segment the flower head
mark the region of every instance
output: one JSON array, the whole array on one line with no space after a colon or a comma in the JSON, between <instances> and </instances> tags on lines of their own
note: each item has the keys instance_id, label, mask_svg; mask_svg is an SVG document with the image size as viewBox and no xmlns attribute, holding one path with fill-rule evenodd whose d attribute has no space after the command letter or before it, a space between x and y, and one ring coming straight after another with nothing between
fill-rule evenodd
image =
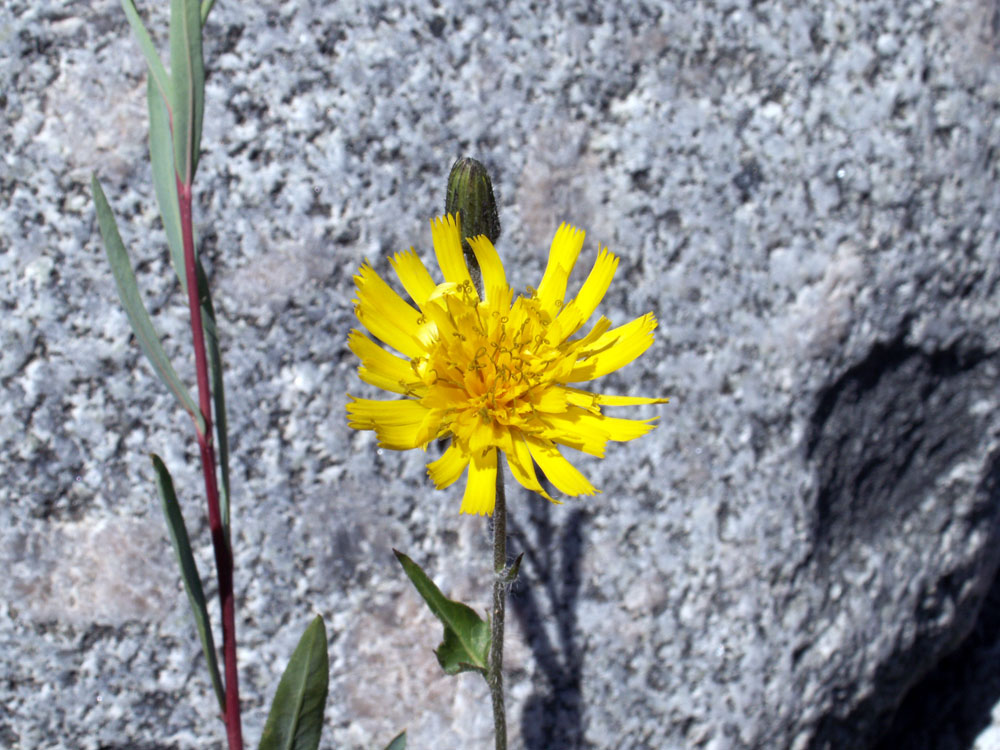
<instances>
[{"instance_id":1,"label":"flower head","mask_svg":"<svg viewBox=\"0 0 1000 750\"><path fill-rule=\"evenodd\" d=\"M560 444L603 458L606 441L629 441L650 431L655 420L633 420L605 416L599 407L661 403L668 399L604 395L581 390L575 384L597 378L631 363L651 345L656 322L651 313L616 328L602 315L586 334L575 337L607 292L619 259L602 248L577 296L565 302L567 282L583 245L584 233L563 223L551 244L547 267L538 288L515 298L494 245L484 235L468 239L482 272L483 296L477 292L464 259L459 223L451 215L431 221L434 250L445 281L437 284L413 249L395 255L390 263L414 305L404 300L366 262L356 276L356 318L372 335L404 356L389 352L357 328L350 333L349 346L359 358L361 380L404 397L393 401L352 398L347 408L351 428L375 430L381 447L398 450L424 447L434 439L451 437L450 445L439 458L428 464L428 473L439 490L452 484L469 468L461 512L491 515L494 505L498 450L505 454L513 477L523 486L553 500L540 484L533 465L537 464L551 484L567 495L594 494L597 490L557 449Z\"/></svg>"}]
</instances>

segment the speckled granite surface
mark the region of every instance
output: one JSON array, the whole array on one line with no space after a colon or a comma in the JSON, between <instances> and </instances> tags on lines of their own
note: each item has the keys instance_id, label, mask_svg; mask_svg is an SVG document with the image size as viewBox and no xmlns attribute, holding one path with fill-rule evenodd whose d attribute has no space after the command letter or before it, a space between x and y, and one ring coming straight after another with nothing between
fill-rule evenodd
<instances>
[{"instance_id":1,"label":"speckled granite surface","mask_svg":"<svg viewBox=\"0 0 1000 750\"><path fill-rule=\"evenodd\" d=\"M456 155L477 156L493 169L505 232L498 246L517 288L538 281L553 229L566 219L588 230L585 258L607 243L623 260L602 311L618 322L652 309L662 326L643 362L607 379L607 390L672 396L653 435L578 463L604 494L552 508L512 491L513 546L533 551L513 598L507 661L512 748L858 748L875 741L908 687L969 631L997 566L998 177L999 13L993 2L631 3L621 9L584 2L485 4L372 2L237 4L219 0L206 28L207 99L195 218L223 329L234 458L234 524L246 737L255 746L278 675L313 611L328 621L332 678L323 747L379 748L405 725L415 747L490 747L486 692L477 677L442 678L430 650L441 636L390 557L394 546L424 563L447 592L485 608L489 539L482 519L458 517L459 488L435 493L423 474L424 455L378 452L371 435L346 428L346 391L363 395L345 339L351 324L352 273L365 257L385 272L388 254L410 246L430 250L428 218L441 212L445 174ZM189 428L131 340L96 230L88 183L92 169L101 176L158 327L182 374L190 379L183 303L170 274L145 160L144 66L117 2L11 2L0 7L0 336L2 482L0 496L0 747L214 749L223 741L159 511L146 452L160 452L178 484L204 571L210 555ZM165 40L165 9L143 9L156 38Z\"/></svg>"}]
</instances>

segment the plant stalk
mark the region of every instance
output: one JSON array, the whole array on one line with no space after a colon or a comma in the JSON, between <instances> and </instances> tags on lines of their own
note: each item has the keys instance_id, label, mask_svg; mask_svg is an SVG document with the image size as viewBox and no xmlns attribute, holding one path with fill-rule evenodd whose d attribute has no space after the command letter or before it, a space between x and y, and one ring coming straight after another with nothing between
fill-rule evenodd
<instances>
[{"instance_id":1,"label":"plant stalk","mask_svg":"<svg viewBox=\"0 0 1000 750\"><path fill-rule=\"evenodd\" d=\"M225 682L225 723L229 750L243 750L238 684L232 551L225 532L221 516L214 450L212 442L212 415L209 373L198 289L193 237L191 184L182 183L178 177L177 188L185 264L185 269L195 360L199 405L206 429L197 435L205 484L209 522L218 578L221 609Z\"/></svg>"},{"instance_id":2,"label":"plant stalk","mask_svg":"<svg viewBox=\"0 0 1000 750\"><path fill-rule=\"evenodd\" d=\"M491 644L488 663L487 680L491 693L495 732L495 750L506 750L507 745L505 712L502 675L505 602L507 586L506 549L506 511L503 472L498 461L496 476L496 497L493 517L494 551L493 611L491 621Z\"/></svg>"}]
</instances>

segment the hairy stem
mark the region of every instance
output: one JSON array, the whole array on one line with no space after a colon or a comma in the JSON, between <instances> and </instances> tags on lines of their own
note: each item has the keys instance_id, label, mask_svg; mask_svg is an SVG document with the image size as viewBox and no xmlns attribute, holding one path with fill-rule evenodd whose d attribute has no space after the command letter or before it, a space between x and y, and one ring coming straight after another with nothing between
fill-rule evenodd
<instances>
[{"instance_id":1,"label":"hairy stem","mask_svg":"<svg viewBox=\"0 0 1000 750\"><path fill-rule=\"evenodd\" d=\"M506 518L505 495L502 469L498 462L496 477L496 499L493 517L494 541L494 564L493 609L491 624L491 645L488 665L487 680L491 693L495 732L495 750L506 750L507 744L502 668L506 588L507 588L506 549Z\"/></svg>"},{"instance_id":2,"label":"hairy stem","mask_svg":"<svg viewBox=\"0 0 1000 750\"><path fill-rule=\"evenodd\" d=\"M183 183L178 178L177 187L182 234L189 308L194 348L199 405L205 424L204 432L197 435L205 484L209 521L217 571L222 615L222 626L225 679L225 722L229 750L243 750L238 684L232 551L225 532L221 516L212 433L211 391L198 288L193 238L191 185Z\"/></svg>"}]
</instances>

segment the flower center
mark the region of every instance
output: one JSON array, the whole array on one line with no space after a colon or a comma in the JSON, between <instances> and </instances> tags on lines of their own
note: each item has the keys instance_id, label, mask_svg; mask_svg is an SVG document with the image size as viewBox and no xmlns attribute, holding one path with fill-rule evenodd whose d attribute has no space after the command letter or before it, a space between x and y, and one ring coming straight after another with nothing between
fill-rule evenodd
<instances>
[{"instance_id":1,"label":"flower center","mask_svg":"<svg viewBox=\"0 0 1000 750\"><path fill-rule=\"evenodd\" d=\"M539 421L538 412L552 397L550 386L572 364L549 335L550 317L535 298L518 297L511 305L511 291L493 293L488 302L479 301L467 288L458 287L444 293L433 301L434 313L428 327L428 355L414 362L414 367L428 387L428 393L421 401L426 407L442 410L442 427L465 441L485 427L495 432L515 428L527 433L539 432L545 427Z\"/></svg>"}]
</instances>

